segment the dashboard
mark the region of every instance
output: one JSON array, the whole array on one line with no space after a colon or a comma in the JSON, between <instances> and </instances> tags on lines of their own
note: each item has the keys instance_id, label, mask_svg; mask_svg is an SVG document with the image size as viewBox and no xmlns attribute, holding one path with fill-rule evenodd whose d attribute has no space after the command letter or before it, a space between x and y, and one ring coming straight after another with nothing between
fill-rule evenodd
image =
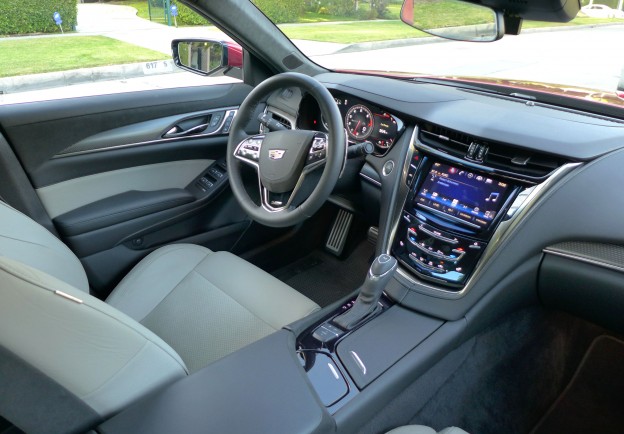
<instances>
[{"instance_id":1,"label":"dashboard","mask_svg":"<svg viewBox=\"0 0 624 434\"><path fill-rule=\"evenodd\" d=\"M624 121L604 115L489 93L477 89L347 74L327 73L316 77L329 89L340 109L351 144L369 140L375 142L375 152L358 163L361 187L351 196L341 191L341 202L362 215L379 215L377 253L389 253L396 257L400 265L385 293L405 306L447 320L458 320L487 295L490 301L516 291L536 292L543 256L554 251L551 247L563 242L595 242L601 245L624 245L624 233L619 222L624 212L624 201L613 201L624 182L624 173L619 169L624 161ZM267 109L288 117L292 126L322 131L326 129L317 103L302 94L291 102L281 101ZM595 302L589 294L582 307L588 309Z\"/></svg>"}]
</instances>

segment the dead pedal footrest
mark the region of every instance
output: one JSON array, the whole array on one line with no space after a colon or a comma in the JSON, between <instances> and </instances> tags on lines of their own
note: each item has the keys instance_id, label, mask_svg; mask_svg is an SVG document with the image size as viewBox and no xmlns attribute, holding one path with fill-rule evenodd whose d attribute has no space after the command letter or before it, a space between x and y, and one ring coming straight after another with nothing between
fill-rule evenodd
<instances>
[{"instance_id":1,"label":"dead pedal footrest","mask_svg":"<svg viewBox=\"0 0 624 434\"><path fill-rule=\"evenodd\" d=\"M331 229L325 246L326 250L338 256L342 253L346 242L353 219L353 214L350 212L340 208Z\"/></svg>"}]
</instances>

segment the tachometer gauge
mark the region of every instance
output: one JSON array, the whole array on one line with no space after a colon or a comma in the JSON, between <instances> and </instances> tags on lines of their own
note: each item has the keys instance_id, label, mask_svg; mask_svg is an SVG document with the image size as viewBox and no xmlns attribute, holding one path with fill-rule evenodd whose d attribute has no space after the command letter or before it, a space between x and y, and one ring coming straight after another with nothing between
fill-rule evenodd
<instances>
[{"instance_id":1,"label":"tachometer gauge","mask_svg":"<svg viewBox=\"0 0 624 434\"><path fill-rule=\"evenodd\" d=\"M372 133L374 120L372 112L366 107L364 105L358 104L349 109L345 117L345 126L350 136L355 139L362 140L367 138Z\"/></svg>"}]
</instances>

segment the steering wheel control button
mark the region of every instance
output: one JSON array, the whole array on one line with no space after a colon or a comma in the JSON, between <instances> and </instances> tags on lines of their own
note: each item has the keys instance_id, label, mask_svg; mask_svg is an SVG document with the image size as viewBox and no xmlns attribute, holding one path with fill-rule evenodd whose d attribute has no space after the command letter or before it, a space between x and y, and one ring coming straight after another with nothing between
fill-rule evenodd
<instances>
[{"instance_id":1,"label":"steering wheel control button","mask_svg":"<svg viewBox=\"0 0 624 434\"><path fill-rule=\"evenodd\" d=\"M323 134L317 134L314 139L306 160L306 164L310 165L317 162L322 161L326 158L327 146L327 136Z\"/></svg>"},{"instance_id":2,"label":"steering wheel control button","mask_svg":"<svg viewBox=\"0 0 624 434\"><path fill-rule=\"evenodd\" d=\"M263 139L263 135L258 137L254 137L247 139L240 144L236 152L236 156L240 159L244 161L249 161L258 162L262 143Z\"/></svg>"},{"instance_id":3,"label":"steering wheel control button","mask_svg":"<svg viewBox=\"0 0 624 434\"><path fill-rule=\"evenodd\" d=\"M382 172L384 176L387 176L393 171L395 164L393 160L388 160L383 166Z\"/></svg>"}]
</instances>

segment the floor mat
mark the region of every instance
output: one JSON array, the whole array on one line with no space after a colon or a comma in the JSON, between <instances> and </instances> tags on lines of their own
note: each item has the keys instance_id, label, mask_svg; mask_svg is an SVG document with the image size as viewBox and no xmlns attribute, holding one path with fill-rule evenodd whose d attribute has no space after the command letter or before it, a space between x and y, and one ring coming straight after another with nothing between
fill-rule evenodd
<instances>
[{"instance_id":1,"label":"floor mat","mask_svg":"<svg viewBox=\"0 0 624 434\"><path fill-rule=\"evenodd\" d=\"M570 383L532 432L532 434L570 433L622 433L624 429L624 342L605 336L600 336L594 340Z\"/></svg>"},{"instance_id":2,"label":"floor mat","mask_svg":"<svg viewBox=\"0 0 624 434\"><path fill-rule=\"evenodd\" d=\"M305 295L322 307L326 306L338 300L351 292L361 285L364 280L374 253L374 246L365 241L359 244L345 260L341 260L325 252L318 250L272 273L276 277Z\"/></svg>"}]
</instances>

